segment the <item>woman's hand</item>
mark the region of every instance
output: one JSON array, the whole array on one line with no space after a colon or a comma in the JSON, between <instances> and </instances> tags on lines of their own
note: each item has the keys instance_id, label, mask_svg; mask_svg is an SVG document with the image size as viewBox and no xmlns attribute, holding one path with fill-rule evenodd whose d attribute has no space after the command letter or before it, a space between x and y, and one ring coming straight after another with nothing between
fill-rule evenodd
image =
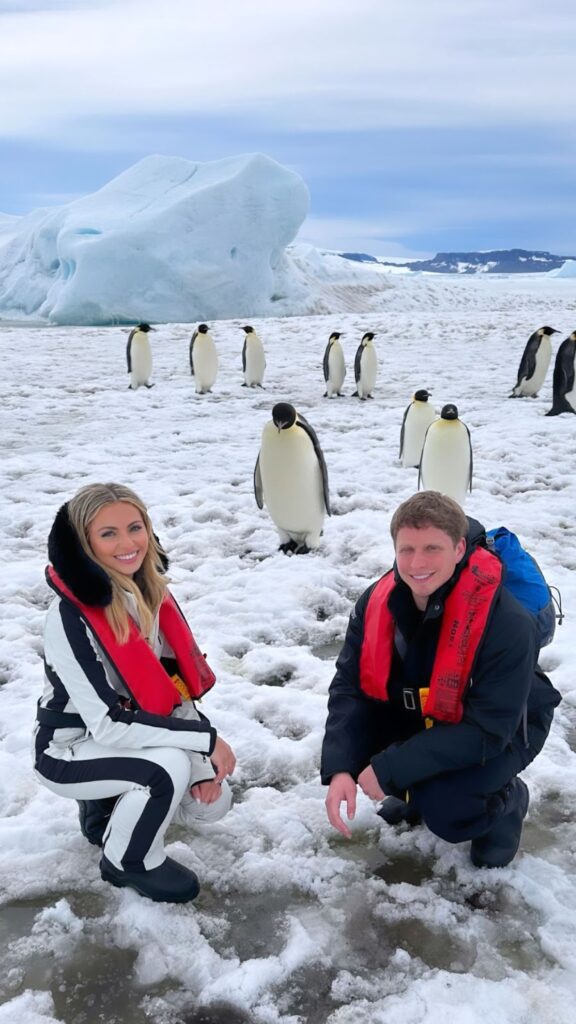
<instances>
[{"instance_id":1,"label":"woman's hand","mask_svg":"<svg viewBox=\"0 0 576 1024\"><path fill-rule=\"evenodd\" d=\"M218 800L222 794L221 784L213 780L209 780L196 784L190 788L190 793L193 798L201 803L207 804L211 804Z\"/></svg>"},{"instance_id":2,"label":"woman's hand","mask_svg":"<svg viewBox=\"0 0 576 1024\"><path fill-rule=\"evenodd\" d=\"M236 758L230 746L221 738L217 737L214 749L210 757L210 759L216 771L214 782L218 783L222 782L225 778L233 773L236 763Z\"/></svg>"}]
</instances>

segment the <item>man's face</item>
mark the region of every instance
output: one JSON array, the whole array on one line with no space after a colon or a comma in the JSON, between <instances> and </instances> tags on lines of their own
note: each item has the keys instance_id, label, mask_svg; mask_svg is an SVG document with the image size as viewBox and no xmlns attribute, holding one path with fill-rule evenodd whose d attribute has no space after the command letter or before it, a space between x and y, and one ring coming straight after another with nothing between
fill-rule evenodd
<instances>
[{"instance_id":1,"label":"man's face","mask_svg":"<svg viewBox=\"0 0 576 1024\"><path fill-rule=\"evenodd\" d=\"M427 526L422 528L402 527L397 533L395 551L398 574L411 590L417 607L421 610L425 609L430 595L452 577L457 563L461 561L466 548L466 542L463 537L456 545L447 533L433 526Z\"/></svg>"}]
</instances>

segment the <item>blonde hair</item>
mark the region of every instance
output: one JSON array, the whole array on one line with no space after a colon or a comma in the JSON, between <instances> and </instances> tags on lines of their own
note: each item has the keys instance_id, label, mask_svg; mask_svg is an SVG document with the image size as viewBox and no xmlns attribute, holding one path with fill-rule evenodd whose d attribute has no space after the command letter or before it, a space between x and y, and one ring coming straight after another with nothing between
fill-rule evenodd
<instances>
[{"instance_id":1,"label":"blonde hair","mask_svg":"<svg viewBox=\"0 0 576 1024\"><path fill-rule=\"evenodd\" d=\"M112 589L112 600L105 610L106 617L119 643L126 643L129 636L129 617L123 595L127 591L133 595L136 602L142 634L148 636L152 628L155 616L165 593L167 582L161 571L163 553L153 531L146 507L138 496L128 487L114 483L92 484L83 487L67 504L69 520L87 556L104 570L109 577ZM135 507L141 515L147 532L149 544L143 563L133 579L106 566L95 556L88 539L88 530L91 523L102 508L117 502L125 502Z\"/></svg>"},{"instance_id":2,"label":"blonde hair","mask_svg":"<svg viewBox=\"0 0 576 1024\"><path fill-rule=\"evenodd\" d=\"M468 519L459 504L451 498L436 491L421 491L405 501L398 507L392 517L390 525L390 532L395 545L399 530L403 527L407 527L419 529L432 526L446 533L455 545L468 534Z\"/></svg>"}]
</instances>

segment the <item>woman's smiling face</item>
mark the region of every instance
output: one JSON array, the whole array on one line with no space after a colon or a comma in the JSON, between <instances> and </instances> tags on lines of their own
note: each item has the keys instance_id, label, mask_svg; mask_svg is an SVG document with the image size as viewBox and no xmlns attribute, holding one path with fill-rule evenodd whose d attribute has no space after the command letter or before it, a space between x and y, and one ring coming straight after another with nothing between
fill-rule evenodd
<instances>
[{"instance_id":1,"label":"woman's smiling face","mask_svg":"<svg viewBox=\"0 0 576 1024\"><path fill-rule=\"evenodd\" d=\"M88 539L92 552L101 564L131 578L142 565L149 545L148 533L140 511L128 502L113 502L102 507L89 525L87 531Z\"/></svg>"}]
</instances>

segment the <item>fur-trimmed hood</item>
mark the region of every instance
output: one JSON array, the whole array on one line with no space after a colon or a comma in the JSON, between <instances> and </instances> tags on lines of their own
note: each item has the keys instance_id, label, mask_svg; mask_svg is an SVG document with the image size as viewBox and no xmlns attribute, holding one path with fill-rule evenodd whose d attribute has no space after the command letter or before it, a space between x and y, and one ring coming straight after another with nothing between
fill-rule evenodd
<instances>
[{"instance_id":1,"label":"fur-trimmed hood","mask_svg":"<svg viewBox=\"0 0 576 1024\"><path fill-rule=\"evenodd\" d=\"M70 521L67 502L58 511L49 534L48 543L48 554L49 560L61 579L81 603L98 607L106 607L111 603L113 595L111 581L105 570L86 554ZM166 572L168 565L167 557L161 548L161 572Z\"/></svg>"}]
</instances>

